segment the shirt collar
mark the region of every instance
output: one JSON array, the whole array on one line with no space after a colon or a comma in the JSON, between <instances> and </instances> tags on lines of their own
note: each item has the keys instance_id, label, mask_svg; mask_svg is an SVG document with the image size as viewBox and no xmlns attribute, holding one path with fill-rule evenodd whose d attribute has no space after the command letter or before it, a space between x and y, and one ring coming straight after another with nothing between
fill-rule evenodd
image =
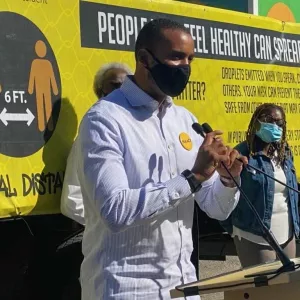
<instances>
[{"instance_id":1,"label":"shirt collar","mask_svg":"<svg viewBox=\"0 0 300 300\"><path fill-rule=\"evenodd\" d=\"M133 76L128 75L130 76L127 76L124 82L120 88L124 95L127 99L131 106L136 107L143 106L155 111L162 105L165 107L169 107L173 104L173 100L170 96L166 96L165 100L161 103L160 103L154 99L146 93L139 87L135 84L133 80Z\"/></svg>"}]
</instances>

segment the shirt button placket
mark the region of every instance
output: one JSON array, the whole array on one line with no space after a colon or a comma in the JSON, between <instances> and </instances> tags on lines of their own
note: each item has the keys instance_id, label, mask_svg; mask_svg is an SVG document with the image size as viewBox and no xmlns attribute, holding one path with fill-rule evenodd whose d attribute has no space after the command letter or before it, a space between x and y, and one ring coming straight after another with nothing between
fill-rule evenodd
<instances>
[{"instance_id":1,"label":"shirt button placket","mask_svg":"<svg viewBox=\"0 0 300 300\"><path fill-rule=\"evenodd\" d=\"M171 174L171 178L174 178L176 175L175 167L176 167L175 155L174 153L172 144L169 143L167 146L170 162Z\"/></svg>"}]
</instances>

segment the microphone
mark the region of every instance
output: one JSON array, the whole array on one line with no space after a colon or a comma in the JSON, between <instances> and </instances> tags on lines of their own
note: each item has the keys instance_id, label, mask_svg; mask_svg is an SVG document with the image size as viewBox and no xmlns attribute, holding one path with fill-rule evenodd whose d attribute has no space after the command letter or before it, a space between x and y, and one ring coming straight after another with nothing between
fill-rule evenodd
<instances>
[{"instance_id":1,"label":"microphone","mask_svg":"<svg viewBox=\"0 0 300 300\"><path fill-rule=\"evenodd\" d=\"M202 126L203 129L205 133L208 133L213 131L212 127L207 123L203 123Z\"/></svg>"},{"instance_id":2,"label":"microphone","mask_svg":"<svg viewBox=\"0 0 300 300\"><path fill-rule=\"evenodd\" d=\"M264 239L268 242L271 247L275 252L277 256L280 260L283 266L275 272L278 273L293 271L296 269L295 263L291 261L287 255L285 254L272 232L272 231L267 228L260 217L259 214L254 206L232 174L225 164L221 162L222 165L230 177L233 181L248 205L251 210L255 216L261 228L261 231ZM199 134L201 134L200 131L205 132L203 133L208 133L213 131L209 124L205 123L202 126L200 124L194 123L191 127ZM255 277L261 275L271 275L269 274L253 274L246 277ZM200 129L201 126L201 130Z\"/></svg>"},{"instance_id":3,"label":"microphone","mask_svg":"<svg viewBox=\"0 0 300 300\"><path fill-rule=\"evenodd\" d=\"M198 123L194 123L193 122L192 127L196 133L200 135L204 138L205 138L205 132L203 127L204 123L202 126ZM212 131L212 130L210 127L211 131L208 131L207 133ZM208 123L207 125L209 126Z\"/></svg>"}]
</instances>

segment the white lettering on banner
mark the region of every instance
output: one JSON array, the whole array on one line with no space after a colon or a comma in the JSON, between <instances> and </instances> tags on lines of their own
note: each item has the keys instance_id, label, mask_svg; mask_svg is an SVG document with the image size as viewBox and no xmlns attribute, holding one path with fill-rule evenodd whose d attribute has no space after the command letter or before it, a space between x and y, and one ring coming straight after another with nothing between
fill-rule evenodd
<instances>
[{"instance_id":1,"label":"white lettering on banner","mask_svg":"<svg viewBox=\"0 0 300 300\"><path fill-rule=\"evenodd\" d=\"M216 28L210 27L211 45L211 50L212 54L215 54L225 56L237 56L245 58L251 58L251 34L249 33L230 30L220 28Z\"/></svg>"},{"instance_id":2,"label":"white lettering on banner","mask_svg":"<svg viewBox=\"0 0 300 300\"><path fill-rule=\"evenodd\" d=\"M114 16L114 14L110 13L108 13L108 27L109 43L111 44L115 44L115 41L112 36L112 32L115 31L115 27L113 25L111 20Z\"/></svg>"},{"instance_id":3,"label":"white lettering on banner","mask_svg":"<svg viewBox=\"0 0 300 300\"><path fill-rule=\"evenodd\" d=\"M118 44L123 45L125 44L125 38L126 40L125 31L123 29L125 28L125 24L124 19L122 15L118 14L117 16L116 14L116 39Z\"/></svg>"},{"instance_id":4,"label":"white lettering on banner","mask_svg":"<svg viewBox=\"0 0 300 300\"><path fill-rule=\"evenodd\" d=\"M185 27L190 30L190 33L192 37L195 42L195 50L194 48L195 53L209 53L209 52L206 45L205 28L206 27L198 25L190 24L184 24Z\"/></svg>"},{"instance_id":5,"label":"white lettering on banner","mask_svg":"<svg viewBox=\"0 0 300 300\"><path fill-rule=\"evenodd\" d=\"M255 58L265 60L272 60L272 52L271 37L269 36L254 34L254 48Z\"/></svg>"},{"instance_id":6,"label":"white lettering on banner","mask_svg":"<svg viewBox=\"0 0 300 300\"><path fill-rule=\"evenodd\" d=\"M127 15L117 14L111 13L107 13L99 11L98 14L98 29L99 33L98 38L99 43L103 43L103 37L108 34L108 40L109 44L125 45L130 46L130 38L134 36L135 41L137 37L140 29L148 22L147 18L143 18L134 17Z\"/></svg>"},{"instance_id":7,"label":"white lettering on banner","mask_svg":"<svg viewBox=\"0 0 300 300\"><path fill-rule=\"evenodd\" d=\"M281 61L293 63L299 63L300 61L300 40L293 40L282 38L273 37L273 43L275 51L275 59L279 61Z\"/></svg>"},{"instance_id":8,"label":"white lettering on banner","mask_svg":"<svg viewBox=\"0 0 300 300\"><path fill-rule=\"evenodd\" d=\"M278 62L285 63L300 64L300 41L298 37L292 38L284 38L283 34L279 37L275 37L270 34L263 33L251 29L243 31L242 27L235 29L225 28L221 28L222 24L214 26L206 21L203 25L190 23L187 19L183 19L184 25L189 31L195 43L194 52L200 54L214 56L233 57L235 61L240 58L244 60L257 61L268 61L274 63ZM151 17L134 16L127 13L98 11L98 42L107 48L110 44L113 49L121 49L121 47L134 48L134 44L139 32L144 25L156 16Z\"/></svg>"}]
</instances>

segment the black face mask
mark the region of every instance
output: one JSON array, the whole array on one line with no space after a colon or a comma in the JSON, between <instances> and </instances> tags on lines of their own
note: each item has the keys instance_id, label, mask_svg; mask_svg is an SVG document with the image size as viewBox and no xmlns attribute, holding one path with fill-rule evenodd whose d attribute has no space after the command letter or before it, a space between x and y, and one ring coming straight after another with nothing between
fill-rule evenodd
<instances>
[{"instance_id":1,"label":"black face mask","mask_svg":"<svg viewBox=\"0 0 300 300\"><path fill-rule=\"evenodd\" d=\"M150 68L147 68L156 84L163 93L172 97L175 97L181 94L185 88L188 82L190 76L191 70L190 65L184 65L172 66L162 63L156 58L152 52L146 49L151 55L157 64Z\"/></svg>"}]
</instances>

